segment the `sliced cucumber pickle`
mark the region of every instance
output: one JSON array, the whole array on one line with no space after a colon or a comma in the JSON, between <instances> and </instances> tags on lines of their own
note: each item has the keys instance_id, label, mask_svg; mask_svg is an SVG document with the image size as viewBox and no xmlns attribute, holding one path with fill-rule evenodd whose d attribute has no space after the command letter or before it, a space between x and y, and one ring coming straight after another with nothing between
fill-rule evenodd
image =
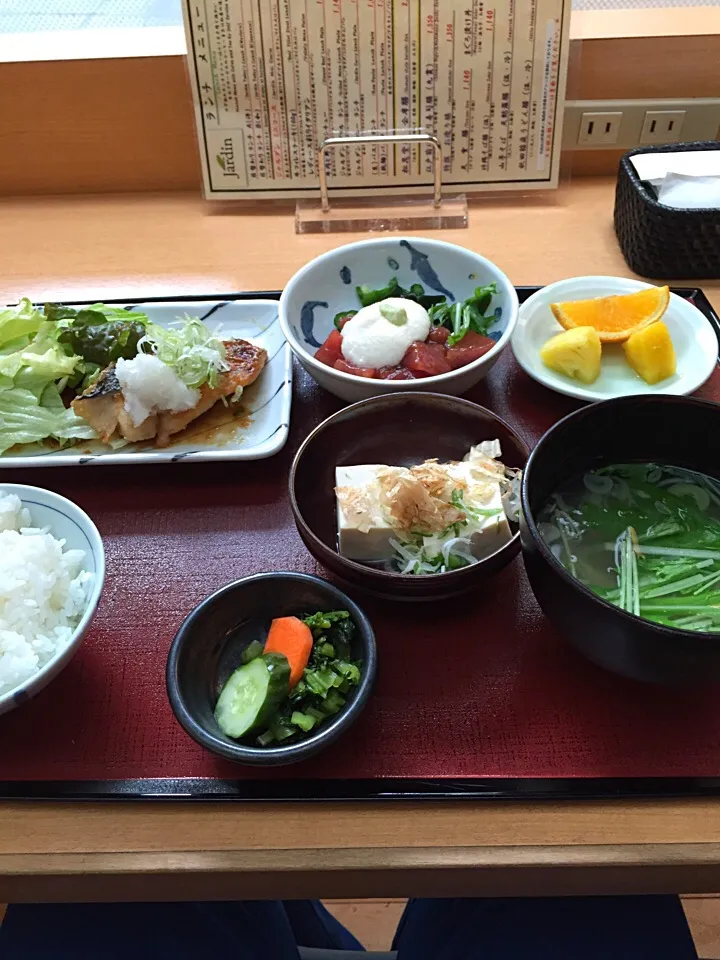
<instances>
[{"instance_id":1,"label":"sliced cucumber pickle","mask_svg":"<svg viewBox=\"0 0 720 960\"><path fill-rule=\"evenodd\" d=\"M215 718L221 730L228 736L236 739L244 736L251 731L266 724L287 695L289 690L290 668L287 658L280 654L264 654L239 667L230 677L222 689L215 708Z\"/></svg>"}]
</instances>

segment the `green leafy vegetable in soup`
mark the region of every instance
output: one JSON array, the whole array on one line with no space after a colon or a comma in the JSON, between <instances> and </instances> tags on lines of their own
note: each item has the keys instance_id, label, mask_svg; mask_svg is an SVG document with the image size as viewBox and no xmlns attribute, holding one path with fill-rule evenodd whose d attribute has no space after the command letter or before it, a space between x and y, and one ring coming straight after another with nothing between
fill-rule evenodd
<instances>
[{"instance_id":1,"label":"green leafy vegetable in soup","mask_svg":"<svg viewBox=\"0 0 720 960\"><path fill-rule=\"evenodd\" d=\"M704 474L660 464L624 464L606 467L568 481L550 499L539 515L539 531L552 552L569 572L599 596L629 612L667 626L696 631L720 632L720 482Z\"/></svg>"}]
</instances>

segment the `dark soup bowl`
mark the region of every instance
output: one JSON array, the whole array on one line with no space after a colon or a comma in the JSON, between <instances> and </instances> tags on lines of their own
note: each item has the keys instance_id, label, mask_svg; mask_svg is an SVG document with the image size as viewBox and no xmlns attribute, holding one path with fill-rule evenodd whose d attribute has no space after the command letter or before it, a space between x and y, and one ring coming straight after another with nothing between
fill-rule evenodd
<instances>
[{"instance_id":1,"label":"dark soup bowl","mask_svg":"<svg viewBox=\"0 0 720 960\"><path fill-rule=\"evenodd\" d=\"M376 650L373 630L364 613L348 596L331 584L317 577L293 572L277 572L250 576L227 585L201 602L184 621L171 644L166 671L166 685L171 706L179 723L194 740L209 751L228 760L257 765L279 765L305 760L337 740L353 723L362 711L370 695L376 672ZM354 628L350 645L350 659L360 663L360 683L350 689L343 707L304 735L266 746L257 746L252 735L242 740L231 739L220 728L213 714L220 692L231 675L243 662L243 653L253 642L264 643L272 618L342 610L347 611Z\"/></svg>"},{"instance_id":2,"label":"dark soup bowl","mask_svg":"<svg viewBox=\"0 0 720 960\"><path fill-rule=\"evenodd\" d=\"M521 534L524 559L531 587L543 611L572 645L597 664L631 679L666 684L686 684L720 680L720 635L667 627L632 614L598 596L571 575L551 551L538 529L538 516L551 496L569 479L608 465L656 463L693 470L717 479L720 475L720 405L683 396L628 396L587 406L562 419L542 437L530 456L523 476Z\"/></svg>"},{"instance_id":3,"label":"dark soup bowl","mask_svg":"<svg viewBox=\"0 0 720 960\"><path fill-rule=\"evenodd\" d=\"M409 392L381 396L353 404L325 420L306 439L298 451L290 472L290 501L299 534L312 555L339 578L374 595L393 600L439 600L470 590L506 566L520 551L518 524L513 525L513 537L493 553L473 564L448 572L419 576L392 572L343 557L338 553L335 487L335 466L371 464L408 467L433 458L443 461L461 460L472 446L484 440L499 440L502 448L502 462L510 467L523 468L529 449L511 427L494 413L467 400L440 394Z\"/></svg>"}]
</instances>

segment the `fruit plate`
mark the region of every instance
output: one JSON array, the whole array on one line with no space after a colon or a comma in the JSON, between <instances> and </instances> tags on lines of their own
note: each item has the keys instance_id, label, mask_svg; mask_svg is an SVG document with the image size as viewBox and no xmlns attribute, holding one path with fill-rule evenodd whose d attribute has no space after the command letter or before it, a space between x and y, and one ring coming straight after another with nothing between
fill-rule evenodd
<instances>
[{"instance_id":1,"label":"fruit plate","mask_svg":"<svg viewBox=\"0 0 720 960\"><path fill-rule=\"evenodd\" d=\"M528 298L521 306L517 325L512 340L512 348L518 362L528 375L545 386L560 393L586 401L598 401L627 395L655 393L685 395L695 392L710 377L718 360L718 339L711 323L693 304L674 293L670 294L669 306L663 318L671 335L677 355L677 372L671 377L655 385L649 385L637 375L625 360L623 348L618 344L603 344L602 370L594 384L586 385L552 370L544 365L540 356L540 349L550 337L563 331L550 309L550 303L629 293L652 286L639 280L601 276L586 276L561 281L542 288Z\"/></svg>"},{"instance_id":2,"label":"fruit plate","mask_svg":"<svg viewBox=\"0 0 720 960\"><path fill-rule=\"evenodd\" d=\"M243 338L265 348L268 354L268 361L258 379L246 389L239 403L227 406L220 402L172 438L169 447L157 449L151 441L131 444L115 449L98 441L81 441L73 446L55 449L39 444L19 445L0 455L0 468L133 464L170 462L262 459L276 454L282 449L288 437L292 389L292 354L279 326L277 299L247 298L241 296L219 296L108 301L147 314L152 321L166 327L186 314L200 317L210 329L227 338Z\"/></svg>"}]
</instances>

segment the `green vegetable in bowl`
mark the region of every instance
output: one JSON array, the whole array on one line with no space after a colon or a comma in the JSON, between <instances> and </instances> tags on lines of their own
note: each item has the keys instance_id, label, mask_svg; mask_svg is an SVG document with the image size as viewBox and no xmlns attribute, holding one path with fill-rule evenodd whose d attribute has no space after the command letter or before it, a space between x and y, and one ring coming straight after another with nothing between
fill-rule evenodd
<instances>
[{"instance_id":1,"label":"green vegetable in bowl","mask_svg":"<svg viewBox=\"0 0 720 960\"><path fill-rule=\"evenodd\" d=\"M474 332L486 337L491 326L497 318L497 311L488 312L493 298L497 293L497 286L495 282L477 287L472 295L462 302L448 303L445 295L427 295L421 284L414 284L408 289L402 288L396 277L392 277L383 288L371 288L365 285L356 287L356 292L361 305L365 307L389 298L404 298L418 303L428 311L431 322L434 327L445 327L451 332L446 344L451 347L459 343L468 332ZM334 324L337 329L342 329L342 321L354 315L357 311L348 309L335 315Z\"/></svg>"},{"instance_id":2,"label":"green vegetable in bowl","mask_svg":"<svg viewBox=\"0 0 720 960\"><path fill-rule=\"evenodd\" d=\"M450 305L445 302L435 305L429 309L430 319L434 326L444 326L450 330L451 334L447 341L448 346L453 346L462 340L466 333L473 332L486 336L490 327L496 318L495 313L487 314L493 296L498 292L494 282L488 285L476 288L473 295L462 302Z\"/></svg>"},{"instance_id":3,"label":"green vegetable in bowl","mask_svg":"<svg viewBox=\"0 0 720 960\"><path fill-rule=\"evenodd\" d=\"M363 307L376 303L389 298L402 298L411 300L418 303L428 311L434 305L445 303L447 298L443 295L437 295L427 294L421 284L413 284L407 289L403 288L399 283L396 277L392 277L385 287L373 289L366 285L357 286L356 291L359 301ZM337 316L347 316L347 313Z\"/></svg>"},{"instance_id":4,"label":"green vegetable in bowl","mask_svg":"<svg viewBox=\"0 0 720 960\"><path fill-rule=\"evenodd\" d=\"M624 463L601 467L578 477L567 478L539 512L539 529L551 552L573 576L599 596L627 612L665 626L701 632L720 633L720 483L713 477L666 464Z\"/></svg>"},{"instance_id":5,"label":"green vegetable in bowl","mask_svg":"<svg viewBox=\"0 0 720 960\"><path fill-rule=\"evenodd\" d=\"M312 631L314 639L319 638L325 631L329 631L335 624L345 621L349 621L349 613L343 610L342 611L320 612L306 617L302 620Z\"/></svg>"},{"instance_id":6,"label":"green vegetable in bowl","mask_svg":"<svg viewBox=\"0 0 720 960\"><path fill-rule=\"evenodd\" d=\"M253 729L263 726L271 721L275 712L287 695L290 671L286 657L274 654L259 656L235 670L223 688L215 709L215 716L219 726L229 737L240 738Z\"/></svg>"},{"instance_id":7,"label":"green vegetable in bowl","mask_svg":"<svg viewBox=\"0 0 720 960\"><path fill-rule=\"evenodd\" d=\"M293 685L291 681L291 661L276 649L281 640L276 640L272 653L265 652L266 645L254 639L241 654L241 664L222 689L215 710L215 718L221 730L231 737L238 738L254 734L257 745L264 746L301 738L344 708L348 693L361 682L361 663L351 660L351 645L355 628L347 610L314 613L303 618L301 623L311 631L313 643L302 677ZM291 645L287 651L294 662L297 653L296 645ZM274 620L276 625L284 620Z\"/></svg>"},{"instance_id":8,"label":"green vegetable in bowl","mask_svg":"<svg viewBox=\"0 0 720 960\"><path fill-rule=\"evenodd\" d=\"M335 315L333 322L335 329L341 331L345 321L357 314L358 310L348 310L340 312Z\"/></svg>"},{"instance_id":9,"label":"green vegetable in bowl","mask_svg":"<svg viewBox=\"0 0 720 960\"><path fill-rule=\"evenodd\" d=\"M373 289L366 285L360 285L356 287L356 293L363 308L388 298L404 296L404 292L396 277L392 277L385 287Z\"/></svg>"}]
</instances>

